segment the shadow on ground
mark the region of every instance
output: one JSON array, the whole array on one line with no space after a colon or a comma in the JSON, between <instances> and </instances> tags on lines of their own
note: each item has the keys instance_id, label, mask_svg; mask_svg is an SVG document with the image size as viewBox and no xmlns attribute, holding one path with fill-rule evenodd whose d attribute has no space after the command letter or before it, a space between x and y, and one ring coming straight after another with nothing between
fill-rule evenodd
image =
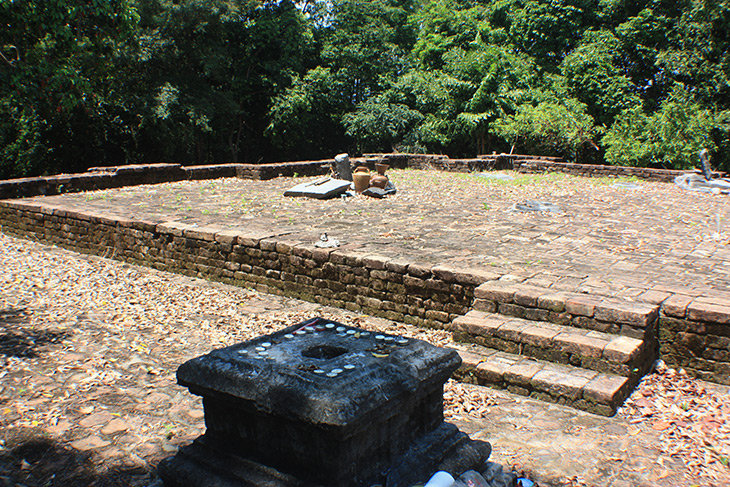
<instances>
[{"instance_id":1,"label":"shadow on ground","mask_svg":"<svg viewBox=\"0 0 730 487\"><path fill-rule=\"evenodd\" d=\"M50 439L34 435L32 431L22 430L21 435L6 440L5 448L0 451L0 486L53 487L141 487L150 484L153 475L147 468L132 466L119 466L103 467L103 463L91 455L60 444Z\"/></svg>"},{"instance_id":2,"label":"shadow on ground","mask_svg":"<svg viewBox=\"0 0 730 487\"><path fill-rule=\"evenodd\" d=\"M38 356L40 348L47 345L60 343L64 339L70 335L67 331L39 330L28 329L29 317L25 308L2 308L0 312L0 355L19 357L34 357Z\"/></svg>"}]
</instances>

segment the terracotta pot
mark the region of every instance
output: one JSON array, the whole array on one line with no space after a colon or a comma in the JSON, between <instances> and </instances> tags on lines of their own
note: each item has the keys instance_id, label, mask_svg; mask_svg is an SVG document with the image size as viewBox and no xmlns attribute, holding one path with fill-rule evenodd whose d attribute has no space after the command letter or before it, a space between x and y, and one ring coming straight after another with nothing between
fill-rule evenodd
<instances>
[{"instance_id":1,"label":"terracotta pot","mask_svg":"<svg viewBox=\"0 0 730 487\"><path fill-rule=\"evenodd\" d=\"M375 187L382 189L386 189L385 188L388 182L388 177L384 175L378 174L376 174L371 177L369 181L370 186Z\"/></svg>"},{"instance_id":2,"label":"terracotta pot","mask_svg":"<svg viewBox=\"0 0 730 487\"><path fill-rule=\"evenodd\" d=\"M384 176L388 168L389 170L389 165L384 163L375 163L375 168L378 174L382 176Z\"/></svg>"},{"instance_id":3,"label":"terracotta pot","mask_svg":"<svg viewBox=\"0 0 730 487\"><path fill-rule=\"evenodd\" d=\"M353 175L354 186L357 193L361 193L362 192L369 187L370 181L370 174L367 170L365 171L356 170L356 171Z\"/></svg>"}]
</instances>

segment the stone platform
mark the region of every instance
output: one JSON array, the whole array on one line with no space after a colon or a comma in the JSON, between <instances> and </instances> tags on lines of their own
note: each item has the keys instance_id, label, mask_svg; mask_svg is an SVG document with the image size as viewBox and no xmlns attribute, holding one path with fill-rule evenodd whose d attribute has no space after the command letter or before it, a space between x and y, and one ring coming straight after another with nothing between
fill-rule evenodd
<instances>
[{"instance_id":1,"label":"stone platform","mask_svg":"<svg viewBox=\"0 0 730 487\"><path fill-rule=\"evenodd\" d=\"M0 202L0 219L6 232L32 236L77 250L306 299L423 326L451 329L470 343L462 351L477 372L490 369L488 357L503 358L493 374L478 374L474 382L494 385L610 415L656 356L659 345L663 359L711 381L726 382L730 374L730 305L730 207L725 196L688 193L670 184L641 182L638 190L612 186L613 180L578 178L558 175L518 176L513 181L499 182L469 175L396 169L389 173L399 193L382 201L363 197L323 201L286 198L281 195L302 178L279 178L268 181L229 179L176 183ZM513 212L514 204L529 200L551 201L561 207L559 212ZM344 244L339 249L315 249L313 244L324 231ZM590 392L584 387L601 376L611 388ZM506 316L528 321L507 320L495 325ZM474 325L476 318L487 320L485 325ZM490 330L487 338L475 329Z\"/></svg>"}]
</instances>

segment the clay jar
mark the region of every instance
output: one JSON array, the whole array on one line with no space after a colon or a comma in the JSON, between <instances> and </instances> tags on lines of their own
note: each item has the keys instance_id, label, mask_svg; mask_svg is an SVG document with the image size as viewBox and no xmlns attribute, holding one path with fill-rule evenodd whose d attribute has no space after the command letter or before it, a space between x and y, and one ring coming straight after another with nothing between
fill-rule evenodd
<instances>
[{"instance_id":1,"label":"clay jar","mask_svg":"<svg viewBox=\"0 0 730 487\"><path fill-rule=\"evenodd\" d=\"M386 189L385 188L388 182L388 177L384 175L376 174L369 179L369 182L370 186L382 189Z\"/></svg>"},{"instance_id":2,"label":"clay jar","mask_svg":"<svg viewBox=\"0 0 730 487\"><path fill-rule=\"evenodd\" d=\"M375 166L378 174L372 176L369 182L370 186L375 187L382 189L386 187L388 182L388 178L385 174L385 172L390 166L387 164L376 163Z\"/></svg>"},{"instance_id":3,"label":"clay jar","mask_svg":"<svg viewBox=\"0 0 730 487\"><path fill-rule=\"evenodd\" d=\"M362 192L369 187L370 183L370 174L368 169L363 166L359 166L353 174L353 179L355 190L358 194Z\"/></svg>"}]
</instances>

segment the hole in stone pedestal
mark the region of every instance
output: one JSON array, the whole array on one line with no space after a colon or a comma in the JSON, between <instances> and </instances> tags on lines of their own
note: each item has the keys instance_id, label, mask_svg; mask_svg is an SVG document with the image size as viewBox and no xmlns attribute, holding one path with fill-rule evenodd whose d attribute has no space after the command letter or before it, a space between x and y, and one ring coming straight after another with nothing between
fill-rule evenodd
<instances>
[{"instance_id":1,"label":"hole in stone pedestal","mask_svg":"<svg viewBox=\"0 0 730 487\"><path fill-rule=\"evenodd\" d=\"M345 348L327 345L316 345L318 346L313 346L302 351L302 355L309 358L320 359L331 359L341 355L347 352Z\"/></svg>"}]
</instances>

